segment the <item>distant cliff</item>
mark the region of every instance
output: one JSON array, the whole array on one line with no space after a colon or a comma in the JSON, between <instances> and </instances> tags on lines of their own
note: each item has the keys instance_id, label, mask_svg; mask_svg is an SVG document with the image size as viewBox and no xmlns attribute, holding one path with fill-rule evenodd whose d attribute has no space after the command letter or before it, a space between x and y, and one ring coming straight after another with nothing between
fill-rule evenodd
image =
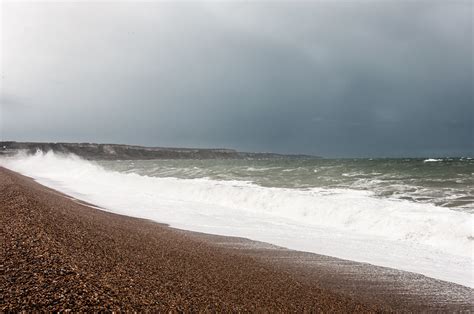
<instances>
[{"instance_id":1,"label":"distant cliff","mask_svg":"<svg viewBox=\"0 0 474 314\"><path fill-rule=\"evenodd\" d=\"M86 159L126 160L166 159L257 159L280 158L318 158L317 156L301 155L287 155L271 153L255 153L241 152L231 149L205 149L183 148L147 147L140 146L113 144L81 143L55 143L33 142L23 142L5 141L0 143L0 154L13 154L21 150L30 153L34 153L38 150L45 152L52 151L56 153L72 153Z\"/></svg>"}]
</instances>

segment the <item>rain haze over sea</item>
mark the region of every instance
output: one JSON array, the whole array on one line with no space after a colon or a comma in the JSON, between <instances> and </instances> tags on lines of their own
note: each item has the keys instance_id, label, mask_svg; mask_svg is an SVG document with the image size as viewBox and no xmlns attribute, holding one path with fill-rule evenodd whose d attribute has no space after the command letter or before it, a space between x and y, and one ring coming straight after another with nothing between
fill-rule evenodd
<instances>
[{"instance_id":1,"label":"rain haze over sea","mask_svg":"<svg viewBox=\"0 0 474 314\"><path fill-rule=\"evenodd\" d=\"M151 146L236 148L241 151L263 151L313 154L326 157L422 157L473 156L473 2L469 0L397 1L192 1L98 2L85 0L72 2L2 1L2 17L1 136L3 140L120 143Z\"/></svg>"}]
</instances>

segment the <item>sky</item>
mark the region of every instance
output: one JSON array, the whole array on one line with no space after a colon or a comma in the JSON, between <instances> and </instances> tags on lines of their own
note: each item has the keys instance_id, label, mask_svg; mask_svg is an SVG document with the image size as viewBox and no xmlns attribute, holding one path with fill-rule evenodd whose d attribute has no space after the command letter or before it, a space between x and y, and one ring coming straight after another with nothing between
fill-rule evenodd
<instances>
[{"instance_id":1,"label":"sky","mask_svg":"<svg viewBox=\"0 0 474 314\"><path fill-rule=\"evenodd\" d=\"M1 1L0 140L120 143L152 146L233 148L243 151L261 151L314 154L327 157L362 157L445 156L474 155L474 50L473 35L474 5L472 1L361 0L345 1L232 1L194 2L174 1L120 2L110 1L96 2L83 0L74 2Z\"/></svg>"}]
</instances>

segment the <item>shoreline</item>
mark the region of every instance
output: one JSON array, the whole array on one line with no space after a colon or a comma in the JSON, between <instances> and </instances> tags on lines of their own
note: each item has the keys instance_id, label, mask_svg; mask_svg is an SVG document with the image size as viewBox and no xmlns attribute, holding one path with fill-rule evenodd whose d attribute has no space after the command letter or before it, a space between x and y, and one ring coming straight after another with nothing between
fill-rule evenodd
<instances>
[{"instance_id":1,"label":"shoreline","mask_svg":"<svg viewBox=\"0 0 474 314\"><path fill-rule=\"evenodd\" d=\"M6 266L5 279L1 281L4 298L3 310L39 309L56 310L68 308L90 310L106 309L153 310L181 309L186 310L279 310L360 311L456 311L473 309L472 296L473 289L411 273L309 253L294 251L247 239L213 235L175 229L160 223L107 212L41 185L30 178L0 167L0 182L3 235L6 245L2 264Z\"/></svg>"}]
</instances>

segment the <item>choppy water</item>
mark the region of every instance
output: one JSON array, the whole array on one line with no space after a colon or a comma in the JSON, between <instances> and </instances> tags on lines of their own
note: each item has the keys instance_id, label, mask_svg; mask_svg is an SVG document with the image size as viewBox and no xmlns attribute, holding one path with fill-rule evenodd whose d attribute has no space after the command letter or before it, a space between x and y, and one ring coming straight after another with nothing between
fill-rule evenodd
<instances>
[{"instance_id":1,"label":"choppy water","mask_svg":"<svg viewBox=\"0 0 474 314\"><path fill-rule=\"evenodd\" d=\"M286 159L262 160L158 160L136 161L100 161L99 163L107 169L128 173L136 173L142 175L160 177L173 177L185 179L204 178L215 180L237 180L250 182L265 187L278 187L298 189L319 188L342 188L371 191L375 197L404 199L415 202L426 203L472 213L474 212L474 160L470 158L446 158L442 159L316 159L308 160Z\"/></svg>"},{"instance_id":2,"label":"choppy water","mask_svg":"<svg viewBox=\"0 0 474 314\"><path fill-rule=\"evenodd\" d=\"M466 158L426 159L387 159L297 160L293 159L255 160L159 160L137 161L87 161L73 155L62 155L39 152L33 155L20 154L16 156L0 158L0 165L29 176L43 184L110 211L125 215L155 220L183 229L222 235L245 237L297 250L306 251L420 273L432 277L474 287L473 253L474 249L474 196L474 160Z\"/></svg>"}]
</instances>

